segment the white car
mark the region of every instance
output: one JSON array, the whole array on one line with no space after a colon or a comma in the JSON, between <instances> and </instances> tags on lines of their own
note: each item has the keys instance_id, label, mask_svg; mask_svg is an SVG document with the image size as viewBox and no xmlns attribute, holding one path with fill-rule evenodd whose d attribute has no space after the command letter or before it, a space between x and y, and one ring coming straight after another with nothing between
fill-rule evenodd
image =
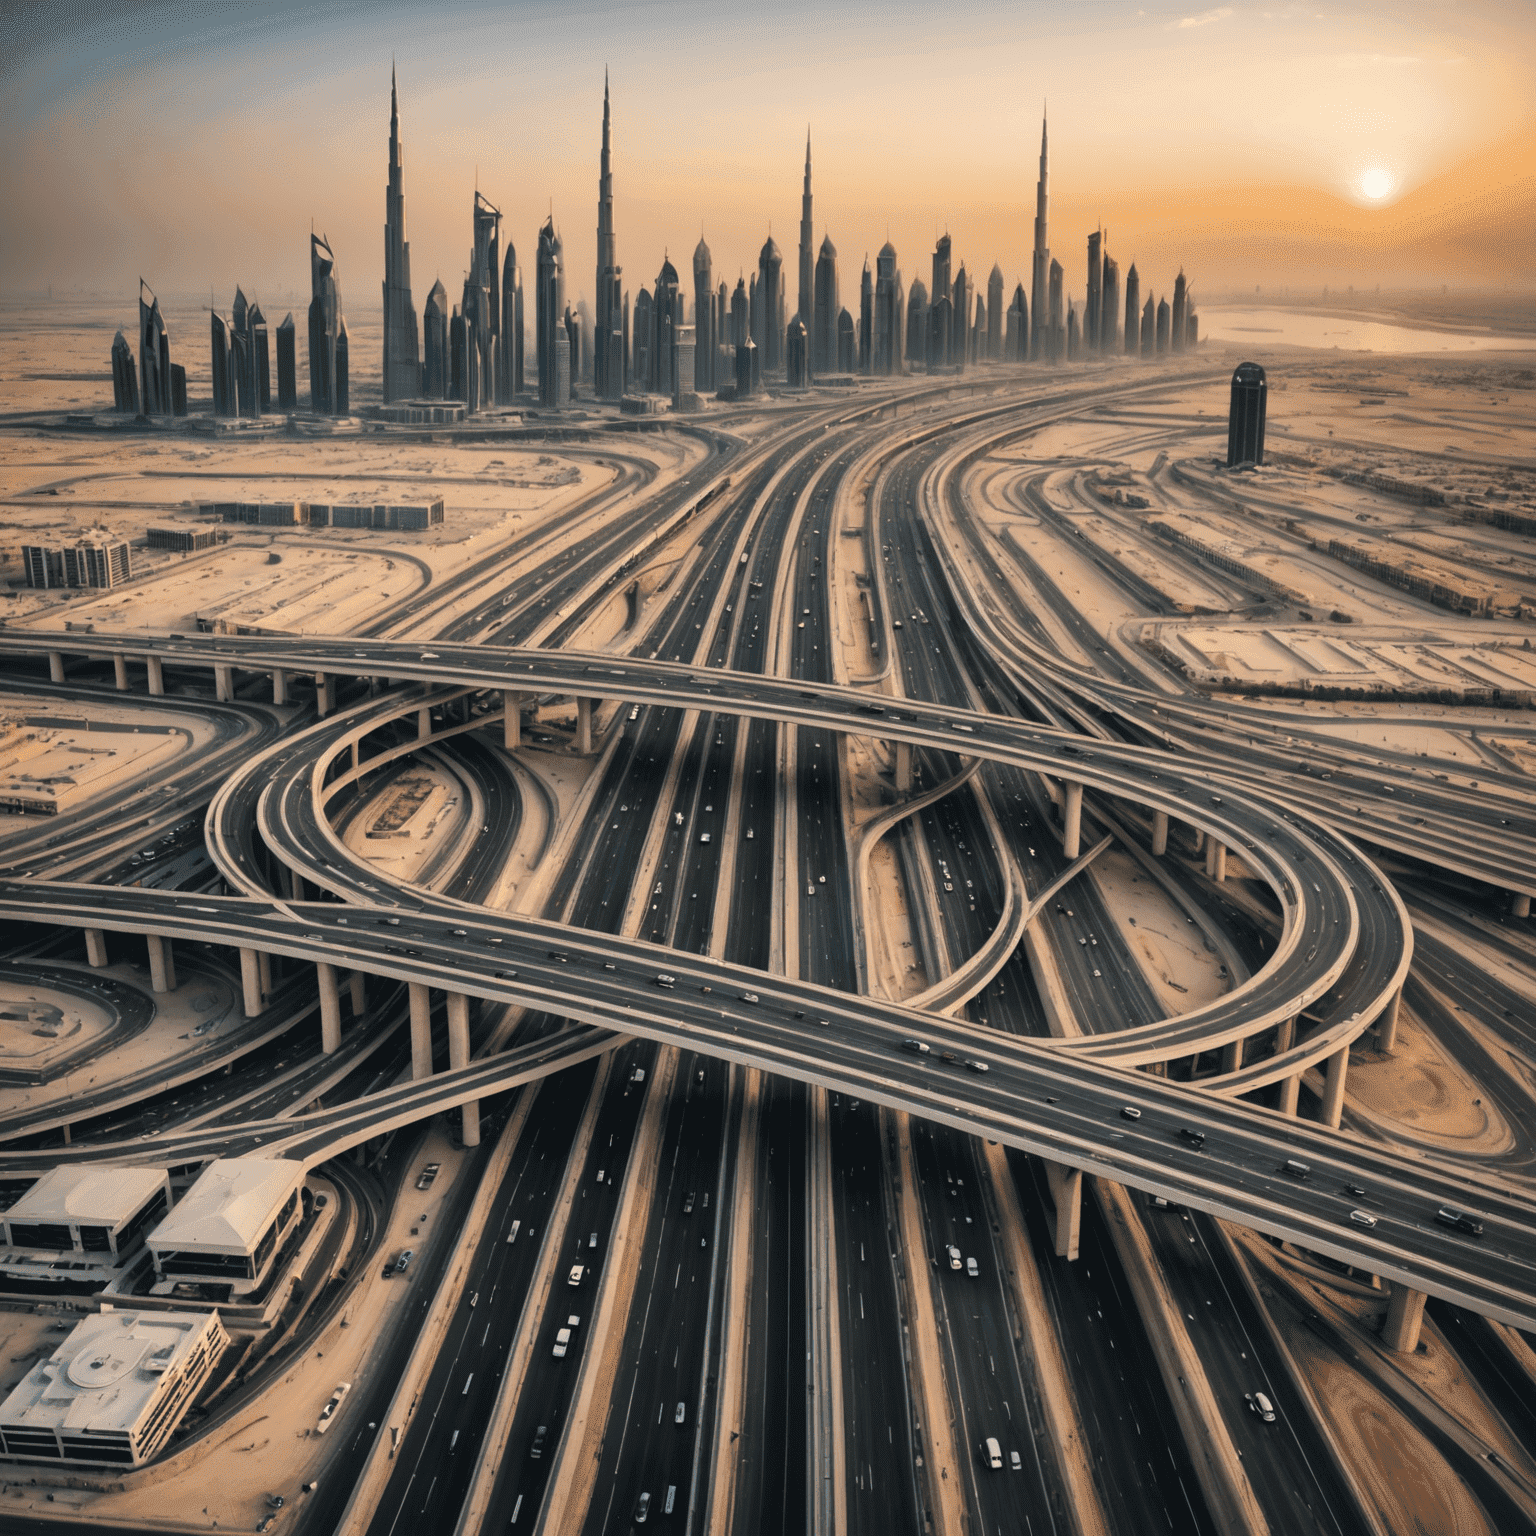
<instances>
[{"instance_id":1,"label":"white car","mask_svg":"<svg viewBox=\"0 0 1536 1536\"><path fill-rule=\"evenodd\" d=\"M557 1331L552 1353L554 1358L562 1358L567 1354L571 1339L571 1328L563 1327Z\"/></svg>"},{"instance_id":2,"label":"white car","mask_svg":"<svg viewBox=\"0 0 1536 1536\"><path fill-rule=\"evenodd\" d=\"M946 1251L950 1269L957 1271L962 1268L962 1256L960 1250L955 1245L948 1245Z\"/></svg>"}]
</instances>

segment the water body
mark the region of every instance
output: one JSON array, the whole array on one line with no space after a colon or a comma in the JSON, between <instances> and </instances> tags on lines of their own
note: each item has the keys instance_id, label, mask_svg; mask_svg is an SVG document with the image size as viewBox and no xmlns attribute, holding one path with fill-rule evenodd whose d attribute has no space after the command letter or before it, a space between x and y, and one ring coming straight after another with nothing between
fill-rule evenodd
<instances>
[{"instance_id":1,"label":"water body","mask_svg":"<svg viewBox=\"0 0 1536 1536\"><path fill-rule=\"evenodd\" d=\"M1346 313L1267 308L1200 307L1201 338L1260 348L1267 345L1400 354L1536 351L1536 335L1518 335L1479 330L1455 332L1412 327Z\"/></svg>"}]
</instances>

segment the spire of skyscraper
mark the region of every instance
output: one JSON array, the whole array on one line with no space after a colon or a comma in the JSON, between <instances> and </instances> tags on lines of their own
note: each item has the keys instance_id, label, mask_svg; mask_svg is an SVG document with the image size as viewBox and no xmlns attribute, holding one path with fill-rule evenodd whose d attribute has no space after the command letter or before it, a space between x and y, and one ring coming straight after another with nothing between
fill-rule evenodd
<instances>
[{"instance_id":1,"label":"spire of skyscraper","mask_svg":"<svg viewBox=\"0 0 1536 1536\"><path fill-rule=\"evenodd\" d=\"M1031 295L1031 325L1030 356L1037 358L1043 355L1042 337L1048 325L1049 283L1051 260L1048 237L1048 142L1046 117L1043 110L1034 232Z\"/></svg>"},{"instance_id":2,"label":"spire of skyscraper","mask_svg":"<svg viewBox=\"0 0 1536 1536\"><path fill-rule=\"evenodd\" d=\"M810 129L808 124L803 187L799 245L799 266L798 315L805 322L808 335L812 330L814 310L814 263L811 176L811 148Z\"/></svg>"},{"instance_id":3,"label":"spire of skyscraper","mask_svg":"<svg viewBox=\"0 0 1536 1536\"><path fill-rule=\"evenodd\" d=\"M611 115L608 76L605 68L605 78L601 145L597 243L596 306L594 345L594 389L598 398L616 399L623 395L622 276L616 260L616 241L613 223L613 198L611 140Z\"/></svg>"},{"instance_id":4,"label":"spire of skyscraper","mask_svg":"<svg viewBox=\"0 0 1536 1536\"><path fill-rule=\"evenodd\" d=\"M419 394L421 385L417 324L411 293L409 247L405 235L405 216L403 186L403 153L400 139L397 80L392 64L389 174L386 195L385 258L383 289L383 397L386 403Z\"/></svg>"}]
</instances>

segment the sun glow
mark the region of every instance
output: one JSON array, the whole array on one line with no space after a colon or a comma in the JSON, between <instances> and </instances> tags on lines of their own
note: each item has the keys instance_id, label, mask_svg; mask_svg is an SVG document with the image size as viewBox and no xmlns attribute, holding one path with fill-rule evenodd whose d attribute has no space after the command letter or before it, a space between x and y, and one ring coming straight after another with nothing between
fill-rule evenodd
<instances>
[{"instance_id":1,"label":"sun glow","mask_svg":"<svg viewBox=\"0 0 1536 1536\"><path fill-rule=\"evenodd\" d=\"M1393 189L1393 177L1385 168L1373 167L1364 171L1360 181L1360 191L1365 198L1372 201L1378 201L1386 197Z\"/></svg>"}]
</instances>

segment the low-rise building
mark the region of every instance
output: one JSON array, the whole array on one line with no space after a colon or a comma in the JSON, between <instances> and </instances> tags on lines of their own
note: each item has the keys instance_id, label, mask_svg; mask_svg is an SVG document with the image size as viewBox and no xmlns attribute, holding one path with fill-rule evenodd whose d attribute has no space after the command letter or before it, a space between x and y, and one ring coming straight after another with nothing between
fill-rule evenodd
<instances>
[{"instance_id":1,"label":"low-rise building","mask_svg":"<svg viewBox=\"0 0 1536 1536\"><path fill-rule=\"evenodd\" d=\"M215 1310L204 1313L118 1311L105 1308L77 1325L47 1359L35 1364L0 1406L0 1455L20 1460L125 1467L143 1466L162 1449L227 1349L230 1340Z\"/></svg>"},{"instance_id":2,"label":"low-rise building","mask_svg":"<svg viewBox=\"0 0 1536 1536\"><path fill-rule=\"evenodd\" d=\"M110 588L132 579L131 548L125 541L107 542L83 542L60 549L37 545L23 545L22 554L28 584L34 588Z\"/></svg>"},{"instance_id":3,"label":"low-rise building","mask_svg":"<svg viewBox=\"0 0 1536 1536\"><path fill-rule=\"evenodd\" d=\"M43 1176L0 1218L0 1284L9 1279L89 1279L94 1271L106 1278L139 1251L149 1231L164 1218L172 1203L168 1171L162 1167L101 1167L63 1164Z\"/></svg>"}]
</instances>

